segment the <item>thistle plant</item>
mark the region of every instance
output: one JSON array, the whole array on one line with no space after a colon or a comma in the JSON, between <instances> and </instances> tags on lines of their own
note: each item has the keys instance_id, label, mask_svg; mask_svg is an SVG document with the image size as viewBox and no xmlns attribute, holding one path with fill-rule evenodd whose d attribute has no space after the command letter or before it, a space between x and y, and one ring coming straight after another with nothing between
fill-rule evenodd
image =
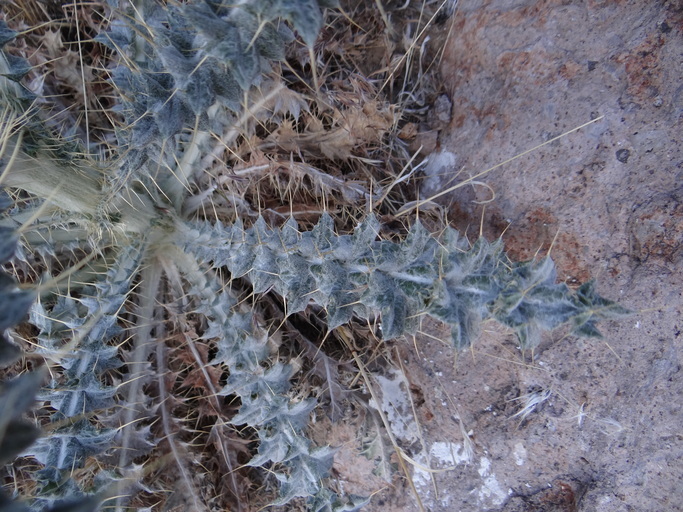
<instances>
[{"instance_id":1,"label":"thistle plant","mask_svg":"<svg viewBox=\"0 0 683 512\"><path fill-rule=\"evenodd\" d=\"M319 94L314 45L332 1L309 0L221 2L197 0L182 3L112 0L108 28L95 39L113 52L110 76L115 92L116 131L104 142L70 139L54 131L50 115L21 82L31 66L6 52L0 58L0 88L2 111L1 185L12 192L0 197L7 214L0 225L0 258L12 261L18 275L36 280L32 288L19 289L8 276L0 275L0 332L16 324L28 309L34 339L33 360L44 360L50 371L38 393L44 436L21 452L42 466L34 475L33 509L54 506L73 493L105 499L118 510L140 507L135 493L151 492L144 477L156 471L154 460L170 460L180 483L169 497L196 511L209 508L190 443L181 433L183 420L176 412L182 399L169 393L169 379L182 373L204 388L212 439L222 456L228 488L238 499L243 491L233 475L237 465L268 469L261 478L278 481L277 506L305 497L309 511L357 510L367 499L336 494L327 483L335 447L315 446L305 432L317 402L295 390L296 365L287 360L287 349L276 351L277 326L267 322L267 296L283 304L283 318L312 310L323 312L329 332L354 320L376 325L385 340L415 333L423 316L429 315L450 326L454 351L470 348L483 321L494 320L512 329L524 349L535 348L542 332L568 323L576 336L599 336L595 322L627 313L624 309L597 295L591 282L574 291L558 282L551 258L515 264L504 255L502 242L479 239L473 244L449 227L435 235L417 219L398 241L384 238L379 218L369 211L350 232L340 233L332 215L323 212L311 230L292 215L279 222L255 212L235 190L241 176L223 171L225 156L250 143L249 133L268 123L281 135L311 105L296 98L282 79L287 50L298 44L310 61L313 94ZM373 204L378 196L332 175L307 170L307 179ZM248 460L242 462L227 441L232 432L252 432ZM0 440L15 431L25 405L0 425ZM178 369L172 356L180 339L193 370ZM302 154L290 153L290 169L305 169ZM17 35L2 24L0 42L5 45ZM8 362L16 347L3 340L2 359ZM310 138L288 132L291 139L314 146ZM366 118L382 119L377 110L363 110ZM32 394L37 377L21 385ZM12 386L3 390L3 400L12 400ZM272 137L261 145L285 145ZM339 157L339 148L323 154Z\"/></svg>"}]
</instances>

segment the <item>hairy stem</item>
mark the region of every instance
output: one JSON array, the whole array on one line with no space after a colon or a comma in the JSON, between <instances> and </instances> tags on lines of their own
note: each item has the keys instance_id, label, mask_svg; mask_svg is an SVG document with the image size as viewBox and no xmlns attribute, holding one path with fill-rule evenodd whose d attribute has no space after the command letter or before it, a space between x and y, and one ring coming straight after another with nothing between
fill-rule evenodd
<instances>
[{"instance_id":1,"label":"hairy stem","mask_svg":"<svg viewBox=\"0 0 683 512\"><path fill-rule=\"evenodd\" d=\"M136 422L147 417L149 413L144 407L144 398L142 394L142 388L148 374L149 359L153 342L152 333L154 326L154 311L162 273L161 266L156 260L152 260L146 268L142 269L136 327L136 331L133 338L134 346L132 353L132 360L128 363L129 379L126 385L125 397L123 401L126 407L123 417L122 435L118 466L122 468L128 467L132 460L132 433ZM122 497L117 500L116 508L117 512L122 511L124 498Z\"/></svg>"}]
</instances>

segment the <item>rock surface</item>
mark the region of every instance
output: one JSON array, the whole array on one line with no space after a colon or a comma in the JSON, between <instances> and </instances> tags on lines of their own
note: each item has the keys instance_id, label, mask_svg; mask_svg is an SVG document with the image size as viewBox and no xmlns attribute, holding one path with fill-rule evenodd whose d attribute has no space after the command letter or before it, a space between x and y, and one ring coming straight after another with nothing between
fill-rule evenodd
<instances>
[{"instance_id":1,"label":"rock surface","mask_svg":"<svg viewBox=\"0 0 683 512\"><path fill-rule=\"evenodd\" d=\"M517 260L552 251L561 278L572 284L596 278L601 293L638 312L631 319L602 325L604 340L574 339L555 332L532 354L521 355L511 334L491 325L471 353L461 354L456 362L438 325L422 325L427 335L398 344L405 382L397 387L412 398L412 408L399 423L412 422L415 438L398 439L403 449L424 467L412 466L413 482L425 511L588 512L683 510L683 443L680 408L683 384L680 360L683 300L683 151L683 86L680 79L683 50L683 6L677 1L586 0L461 0L456 9L441 69L445 92L452 105L450 123L440 132L438 144L448 165L426 179L422 197L465 179L602 115L602 119L477 178L488 186L463 187L437 200L451 206L452 222L475 238L481 229L491 239L504 232L507 249ZM410 486L379 492L369 510L420 510ZM533 400L542 400L525 416L512 417ZM471 202L489 200L493 190L496 199L484 206ZM429 474L427 467L453 470Z\"/></svg>"}]
</instances>

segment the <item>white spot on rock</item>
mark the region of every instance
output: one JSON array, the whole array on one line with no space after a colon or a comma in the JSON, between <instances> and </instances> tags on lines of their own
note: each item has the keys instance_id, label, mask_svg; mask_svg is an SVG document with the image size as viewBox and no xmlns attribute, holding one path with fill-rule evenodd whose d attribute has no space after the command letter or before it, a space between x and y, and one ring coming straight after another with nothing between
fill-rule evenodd
<instances>
[{"instance_id":1,"label":"white spot on rock","mask_svg":"<svg viewBox=\"0 0 683 512\"><path fill-rule=\"evenodd\" d=\"M408 383L403 373L396 369L392 369L388 375L393 378L389 378L379 375L374 375L375 380L381 389L381 408L385 413L390 423L392 432L398 438L410 443L418 441L417 430L408 393ZM378 404L372 404L375 408Z\"/></svg>"},{"instance_id":2,"label":"white spot on rock","mask_svg":"<svg viewBox=\"0 0 683 512\"><path fill-rule=\"evenodd\" d=\"M495 506L501 505L507 498L507 494L497 480L496 476L490 472L491 463L489 459L485 457L482 457L478 471L483 480L483 484L478 491L478 495L480 503Z\"/></svg>"},{"instance_id":3,"label":"white spot on rock","mask_svg":"<svg viewBox=\"0 0 683 512\"><path fill-rule=\"evenodd\" d=\"M521 466L526 462L527 452L525 448L521 442L516 443L513 451L513 455L515 460L516 465Z\"/></svg>"}]
</instances>

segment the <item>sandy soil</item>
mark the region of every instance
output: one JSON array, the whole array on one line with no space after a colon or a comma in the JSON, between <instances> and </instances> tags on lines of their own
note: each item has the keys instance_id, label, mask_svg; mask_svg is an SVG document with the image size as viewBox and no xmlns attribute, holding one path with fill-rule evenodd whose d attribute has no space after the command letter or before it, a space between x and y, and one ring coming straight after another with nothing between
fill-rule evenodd
<instances>
[{"instance_id":1,"label":"sandy soil","mask_svg":"<svg viewBox=\"0 0 683 512\"><path fill-rule=\"evenodd\" d=\"M683 155L680 144L683 122L683 86L680 81L683 50L683 8L678 1L463 0L458 3L441 68L444 98L439 100L434 150L448 166L429 166L432 174L423 187L423 197L488 168L601 115L602 120L501 167L482 178L496 195L486 207L471 202L489 200L492 191L484 187L464 188L442 199L456 225L474 235L482 228L488 238L503 234L510 254L522 260L551 248L561 278L571 284L597 278L599 291L638 312L631 319L602 325L604 340L578 339L554 332L534 354L521 355L511 334L490 325L472 352L457 357L438 338L448 339L437 325L423 325L426 337L397 341L393 349L403 365L375 380L400 447L424 467L452 469L432 474L411 464L412 479L425 511L683 511L683 437L681 433L682 372L680 359L683 299ZM420 506L406 481L394 476L392 487L380 478L357 477L368 469L355 454L355 430L344 424L335 433L342 447L335 468L346 489L376 493L368 510L420 510ZM518 415L525 397L546 398L523 419Z\"/></svg>"}]
</instances>

